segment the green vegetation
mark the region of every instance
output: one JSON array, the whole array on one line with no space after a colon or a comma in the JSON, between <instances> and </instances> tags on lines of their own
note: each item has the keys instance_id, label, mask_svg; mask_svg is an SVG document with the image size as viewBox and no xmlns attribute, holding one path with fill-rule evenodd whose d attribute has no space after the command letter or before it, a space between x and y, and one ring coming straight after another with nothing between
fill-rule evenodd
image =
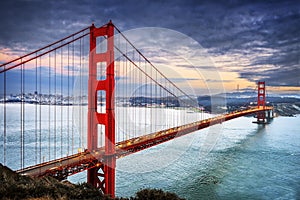
<instances>
[{"instance_id":1,"label":"green vegetation","mask_svg":"<svg viewBox=\"0 0 300 200\"><path fill-rule=\"evenodd\" d=\"M84 199L107 200L113 200L110 198L102 195L97 189L86 183L80 184L72 184L69 182L60 182L52 177L34 178L17 174L10 169L0 164L0 199L17 199L40 200L46 200L59 199L63 200L72 199ZM125 198L116 198L116 200L151 200L178 200L182 199L175 194L167 192L157 189L145 189L136 193L135 197Z\"/></svg>"},{"instance_id":2,"label":"green vegetation","mask_svg":"<svg viewBox=\"0 0 300 200\"><path fill-rule=\"evenodd\" d=\"M176 194L168 192L165 192L160 189L144 189L138 192L137 192L135 197L131 197L130 200L183 200L183 199L178 197ZM123 199L121 198L120 200L123 200L124 198Z\"/></svg>"}]
</instances>

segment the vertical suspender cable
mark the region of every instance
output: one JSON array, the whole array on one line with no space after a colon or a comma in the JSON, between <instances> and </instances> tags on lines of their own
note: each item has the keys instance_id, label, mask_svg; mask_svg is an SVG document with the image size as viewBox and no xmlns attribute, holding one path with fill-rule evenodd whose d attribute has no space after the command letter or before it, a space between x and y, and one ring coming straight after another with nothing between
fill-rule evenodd
<instances>
[{"instance_id":1,"label":"vertical suspender cable","mask_svg":"<svg viewBox=\"0 0 300 200\"><path fill-rule=\"evenodd\" d=\"M120 60L120 55L116 55L118 56L115 56L118 60L119 61L115 63L119 63L115 66L119 67L116 69L116 74L115 79L117 80L120 76L120 64L121 58ZM117 103L115 106L115 121L118 121L119 119L120 113L120 109L117 108ZM120 140L120 130L118 125L118 128L116 132L117 133L116 138L116 142L119 142ZM116 98L116 97L118 93L117 86L119 84L116 84L115 87L115 100ZM118 38L117 36L117 42L119 49L120 47L120 33Z\"/></svg>"},{"instance_id":2,"label":"vertical suspender cable","mask_svg":"<svg viewBox=\"0 0 300 200\"><path fill-rule=\"evenodd\" d=\"M22 146L23 148L23 159L22 161L23 165L23 169L25 165L25 100L26 96L25 91L25 64L23 64L23 93L24 97L23 106L23 113L22 111L23 117L22 115L23 121L23 136L22 140L23 142Z\"/></svg>"},{"instance_id":3,"label":"vertical suspender cable","mask_svg":"<svg viewBox=\"0 0 300 200\"><path fill-rule=\"evenodd\" d=\"M171 96L169 96L170 102L170 109L171 115L170 128L173 126L174 116L174 110L173 101L173 97ZM168 82L169 86L169 90L173 93L173 91L171 86Z\"/></svg>"},{"instance_id":4,"label":"vertical suspender cable","mask_svg":"<svg viewBox=\"0 0 300 200\"><path fill-rule=\"evenodd\" d=\"M177 102L177 101L179 98L180 97L176 95L176 97L171 97L172 99L172 105L173 103L172 107L172 111L171 109L172 113L172 117L173 121L172 120L172 125L171 127L175 126L176 115L176 111L175 108L176 110L175 106ZM175 90L172 86L170 86L172 93L176 94L175 93L174 89Z\"/></svg>"},{"instance_id":5,"label":"vertical suspender cable","mask_svg":"<svg viewBox=\"0 0 300 200\"><path fill-rule=\"evenodd\" d=\"M70 95L69 91L70 87L70 68L69 64L70 66L69 60L69 58L70 60L69 55L70 57L69 52L70 54L69 49L69 43L67 46L68 50L67 55L67 66L68 64L67 68L68 72L67 73L67 155L69 155L70 142L69 131L69 113L70 115L69 110L69 106L70 100L69 102Z\"/></svg>"},{"instance_id":6,"label":"vertical suspender cable","mask_svg":"<svg viewBox=\"0 0 300 200\"><path fill-rule=\"evenodd\" d=\"M48 76L49 76L48 81L48 94L49 92L48 99L48 160L50 160L51 156L51 138L50 140L51 134L51 124L50 126L51 120L51 111L50 113L51 107L51 55L49 52L48 63L49 61ZM50 48L49 49L50 51Z\"/></svg>"},{"instance_id":7,"label":"vertical suspender cable","mask_svg":"<svg viewBox=\"0 0 300 200\"><path fill-rule=\"evenodd\" d=\"M22 122L21 123L22 128L21 129L21 159L22 159L21 161L22 165L21 163L21 168L24 168L24 121L25 123L24 118L24 107L25 99L24 82L24 65L21 65L22 70L21 77L22 75L21 81L22 81L21 85L22 89L21 88L22 93L21 110L21 116L22 114L21 118Z\"/></svg>"},{"instance_id":8,"label":"vertical suspender cable","mask_svg":"<svg viewBox=\"0 0 300 200\"><path fill-rule=\"evenodd\" d=\"M42 88L41 73L42 75L41 69L42 71L41 62L41 56L39 59L39 163L43 162L42 161L42 151L41 144L42 140L41 140L42 124L42 118L41 120L42 112Z\"/></svg>"},{"instance_id":9,"label":"vertical suspender cable","mask_svg":"<svg viewBox=\"0 0 300 200\"><path fill-rule=\"evenodd\" d=\"M136 119L136 115L137 113L138 107L135 107L133 114L134 115L133 118L133 123L134 121L133 125L134 131L133 129L134 137L136 137L136 131L138 127L136 124L137 123ZM134 85L135 85L135 71L133 65L131 69L132 73L132 81L131 85L134 97L136 96ZM132 60L135 61L135 53L136 52L132 51L132 57L133 55Z\"/></svg>"},{"instance_id":10,"label":"vertical suspender cable","mask_svg":"<svg viewBox=\"0 0 300 200\"><path fill-rule=\"evenodd\" d=\"M170 123L170 127L168 128L171 128L173 126L174 112L173 113L174 109L174 108L172 104L173 104L173 97L169 95L170 106L171 118ZM169 86L169 90L173 93L172 88L168 82Z\"/></svg>"},{"instance_id":11,"label":"vertical suspender cable","mask_svg":"<svg viewBox=\"0 0 300 200\"><path fill-rule=\"evenodd\" d=\"M82 144L81 146L85 148L86 148L85 138L85 134L87 130L84 127L85 121L83 118L81 121L81 140ZM81 53L83 59L81 71L83 69L85 69L84 66L85 59L84 54L85 51L84 46L84 36L82 39L82 55ZM83 103L85 103L84 100L84 95L82 90L81 97L81 117L83 117L84 113L83 107ZM81 81L82 85L84 82L85 81L81 79L82 83ZM80 75L83 75L85 74L85 71L82 72L84 73Z\"/></svg>"},{"instance_id":12,"label":"vertical suspender cable","mask_svg":"<svg viewBox=\"0 0 300 200\"><path fill-rule=\"evenodd\" d=\"M145 103L144 107L144 111L145 125L145 135L147 132L147 125L146 125L148 120L147 119L147 108ZM145 86L143 87L144 89L144 93L143 95L146 99L147 93L147 76L145 76ZM144 61L144 66L145 70L143 71L146 71L146 61Z\"/></svg>"},{"instance_id":13,"label":"vertical suspender cable","mask_svg":"<svg viewBox=\"0 0 300 200\"><path fill-rule=\"evenodd\" d=\"M142 84L140 83L142 83L141 76L143 74L139 73L138 74L138 87L139 87L138 91L138 95L141 96L142 96L141 92L142 88ZM144 132L145 122L144 124L142 120L140 119L142 119L143 115L142 117L142 112L140 112L140 114L139 118L141 121L140 126L141 126L140 129L141 134L146 134L144 133L146 132L142 133L143 130ZM138 64L141 68L141 58L139 54L138 60ZM143 110L144 110L144 108L140 108Z\"/></svg>"},{"instance_id":14,"label":"vertical suspender cable","mask_svg":"<svg viewBox=\"0 0 300 200\"><path fill-rule=\"evenodd\" d=\"M130 63L130 75L131 77L130 82L131 94L134 98L135 96L134 89L133 85L134 85L133 81L134 77L134 75L132 63ZM133 112L132 111L133 117L132 115L133 122L131 127L133 128L132 131L133 137L137 137L135 135L136 126L135 125L135 116L137 108L137 106L135 106ZM130 52L132 53L132 61L134 58L134 52Z\"/></svg>"},{"instance_id":15,"label":"vertical suspender cable","mask_svg":"<svg viewBox=\"0 0 300 200\"><path fill-rule=\"evenodd\" d=\"M166 110L167 110L166 113L166 120L167 118L166 123L166 128L169 128L170 118L169 104L168 101L168 93L165 93L165 97L164 100L165 98ZM165 79L165 86L163 87L167 88L167 83Z\"/></svg>"},{"instance_id":16,"label":"vertical suspender cable","mask_svg":"<svg viewBox=\"0 0 300 200\"><path fill-rule=\"evenodd\" d=\"M79 48L80 48L79 55L79 82L80 86L79 87L78 108L79 113L78 114L79 119L78 124L78 133L79 137L78 139L79 143L79 147L82 148L83 145L82 142L81 134L82 128L80 125L80 124L82 120L82 39L80 39L80 43Z\"/></svg>"},{"instance_id":17,"label":"vertical suspender cable","mask_svg":"<svg viewBox=\"0 0 300 200\"><path fill-rule=\"evenodd\" d=\"M81 120L81 129L82 127L81 131L82 137L81 135L82 147L83 145L86 149L86 143L84 143L85 141L85 136L84 121L86 120ZM84 69L85 57L84 58L85 49L84 42L85 44L85 39L83 36L82 48L83 64L81 70ZM81 108L83 105L83 101L85 104L83 97L84 97L83 92L81 97L82 101ZM81 111L82 111L81 115L83 118L84 111L82 107ZM82 83L81 81L81 85L83 85L83 79L81 79ZM85 71L82 72L84 72L81 76L85 74Z\"/></svg>"},{"instance_id":18,"label":"vertical suspender cable","mask_svg":"<svg viewBox=\"0 0 300 200\"><path fill-rule=\"evenodd\" d=\"M58 158L56 156L57 151L56 142L56 133L57 129L56 131L57 115L56 117L57 113L57 95L56 93L57 87L56 83L57 81L56 66L57 68L56 61L57 61L56 58L56 50L54 50L54 134L53 132L54 136L54 159Z\"/></svg>"},{"instance_id":19,"label":"vertical suspender cable","mask_svg":"<svg viewBox=\"0 0 300 200\"><path fill-rule=\"evenodd\" d=\"M134 137L134 126L133 126L134 124L130 122L132 121L130 120L131 119L133 119L133 116L135 111L135 107L133 107L131 117L130 119L129 119L128 128L129 130L130 128L130 137ZM132 76L131 63L128 64L129 76L130 77L129 80L128 86L129 90L129 94L130 96L134 94L130 91L132 91ZM130 52L127 53L130 55ZM129 125L130 123L133 125ZM135 97L133 96L132 96L133 98Z\"/></svg>"},{"instance_id":20,"label":"vertical suspender cable","mask_svg":"<svg viewBox=\"0 0 300 200\"><path fill-rule=\"evenodd\" d=\"M130 101L130 97L128 95L128 77L129 79L128 75L127 64L127 60L124 56L124 65L123 63L124 69L124 76L126 76L126 78L124 80L124 88L126 99L128 103L128 105L125 109L124 111L125 113L124 124L125 138L124 138L125 140L128 139L128 133L129 133L127 129L127 122L129 115ZM126 49L126 46L125 47Z\"/></svg>"},{"instance_id":21,"label":"vertical suspender cable","mask_svg":"<svg viewBox=\"0 0 300 200\"><path fill-rule=\"evenodd\" d=\"M126 133L125 124L125 120L127 116L126 115L126 111L128 106L128 102L127 102L128 100L126 95L127 95L125 90L126 87L126 77L124 76L127 76L125 72L125 58L126 57L122 56L122 74L124 82L122 80L122 86L120 84L120 87L125 87L120 90L123 92L122 96L123 94L125 106L122 107L122 112L123 112L122 116L122 120L123 124L121 124L123 135L122 141L126 140Z\"/></svg>"},{"instance_id":22,"label":"vertical suspender cable","mask_svg":"<svg viewBox=\"0 0 300 200\"><path fill-rule=\"evenodd\" d=\"M38 110L38 87L37 89L38 85L38 62L37 64L38 59L36 57L35 62L35 91L34 95L35 101L35 164L37 164L38 160L38 132L37 134L38 128L37 122ZM36 54L37 56L37 53Z\"/></svg>"},{"instance_id":23,"label":"vertical suspender cable","mask_svg":"<svg viewBox=\"0 0 300 200\"><path fill-rule=\"evenodd\" d=\"M23 81L22 82L23 74L23 65L21 65L20 72L20 86L21 84L20 93L20 99L21 97L20 102L20 167L22 170L22 126L23 128L22 123L23 123L22 120L22 109L23 103L22 105L23 96L23 92L22 88L23 89L22 85ZM22 63L22 58L21 61Z\"/></svg>"},{"instance_id":24,"label":"vertical suspender cable","mask_svg":"<svg viewBox=\"0 0 300 200\"><path fill-rule=\"evenodd\" d=\"M154 83L153 83L151 79L150 86L150 96L151 102L150 111L150 115L151 129L151 133L152 133L154 129L155 123L153 123L153 109L152 105L153 93L152 89L153 89L152 87ZM150 71L149 72L151 77L153 77L153 70L150 68L149 67Z\"/></svg>"},{"instance_id":25,"label":"vertical suspender cable","mask_svg":"<svg viewBox=\"0 0 300 200\"><path fill-rule=\"evenodd\" d=\"M159 87L159 98L161 99L160 104L162 108L163 106L162 101L163 103L162 98L162 87Z\"/></svg>"},{"instance_id":26,"label":"vertical suspender cable","mask_svg":"<svg viewBox=\"0 0 300 200\"><path fill-rule=\"evenodd\" d=\"M73 88L72 103L71 101L72 105L72 124L71 122L72 128L72 155L74 152L74 70L75 66L74 59L74 47L75 43L74 45L75 42L73 42L72 51L72 69L71 67L72 71L72 90ZM74 40L74 35L73 38Z\"/></svg>"},{"instance_id":27,"label":"vertical suspender cable","mask_svg":"<svg viewBox=\"0 0 300 200\"><path fill-rule=\"evenodd\" d=\"M154 118L153 120L155 125L154 129L154 133L157 129L158 122L157 117L158 117L157 114L158 110L156 109L157 105L156 97L157 95L157 87L155 86L157 86L154 82L153 84L153 91L154 95L153 93L154 108ZM154 78L157 83L157 72L154 72L154 76L155 76Z\"/></svg>"},{"instance_id":28,"label":"vertical suspender cable","mask_svg":"<svg viewBox=\"0 0 300 200\"><path fill-rule=\"evenodd\" d=\"M121 90L121 86L120 85L123 83L120 83L119 84L118 92L119 91L120 102L121 104L118 110L119 110L118 115L119 120L117 120L115 121L119 121L118 126L118 130L119 140L118 138L117 142L123 141L124 139L123 135L124 135L123 129L123 125L124 124L120 123L122 118L123 120L124 118L124 114L123 110L124 104ZM119 58L119 69L118 67L119 73L119 78L120 82L122 81L122 72L123 58L120 53Z\"/></svg>"},{"instance_id":29,"label":"vertical suspender cable","mask_svg":"<svg viewBox=\"0 0 300 200\"><path fill-rule=\"evenodd\" d=\"M126 73L125 71L126 77L125 82L124 86L125 84L125 92L127 100L127 101L131 100L130 99L129 100L130 96L128 96L128 70L127 66L128 68L128 63L127 61L129 60L125 59L125 69ZM127 116L126 116L124 121L125 123L124 129L126 132L126 140L128 137L129 132L128 129L128 123L129 113L130 113L129 111L130 107L126 107L127 113L126 111ZM125 43L125 55L127 55L127 43Z\"/></svg>"},{"instance_id":30,"label":"vertical suspender cable","mask_svg":"<svg viewBox=\"0 0 300 200\"><path fill-rule=\"evenodd\" d=\"M141 135L142 122L141 121L140 122L142 109L139 105L139 107L136 114L136 124L138 121L137 128L137 136ZM135 79L134 83L135 81L136 92L135 92L137 97L138 96L139 96L140 85L139 82L139 72L134 69L135 75ZM139 55L135 57L136 62L140 61L139 60Z\"/></svg>"},{"instance_id":31,"label":"vertical suspender cable","mask_svg":"<svg viewBox=\"0 0 300 200\"><path fill-rule=\"evenodd\" d=\"M158 126L160 121L161 120L158 120L160 116L159 113L158 98L157 100L158 94L158 88L157 90L158 85L155 85L155 91L156 99L155 97L156 101L156 108L157 106L156 113L156 117L155 117L157 121ZM158 82L158 74L156 71L156 82Z\"/></svg>"},{"instance_id":32,"label":"vertical suspender cable","mask_svg":"<svg viewBox=\"0 0 300 200\"><path fill-rule=\"evenodd\" d=\"M134 110L134 108L133 106L131 110L130 108L129 117L131 118L128 118L128 124L127 124L129 132L129 137L132 137L133 133L131 129L133 127L131 126L130 125L130 124ZM130 97L130 99L132 94L130 94L131 84L131 63L128 63L128 77L129 75L128 84L128 94ZM129 56L129 51L128 54Z\"/></svg>"},{"instance_id":33,"label":"vertical suspender cable","mask_svg":"<svg viewBox=\"0 0 300 200\"><path fill-rule=\"evenodd\" d=\"M63 95L63 48L61 48L61 63L60 76L61 82L60 80L61 98L61 108L60 110L61 114L60 118L61 116L60 122L61 120L60 129L60 140L61 148L60 146L61 154L61 158L63 155L63 111L64 113L63 108L64 108L63 105L64 98Z\"/></svg>"},{"instance_id":34,"label":"vertical suspender cable","mask_svg":"<svg viewBox=\"0 0 300 200\"><path fill-rule=\"evenodd\" d=\"M170 116L169 121L169 127L167 128L171 128L173 120L172 104L171 99L172 101L172 95L171 97L168 93L167 97L169 106L168 107ZM171 89L171 88L168 82L166 83L167 85L168 90L172 92Z\"/></svg>"},{"instance_id":35,"label":"vertical suspender cable","mask_svg":"<svg viewBox=\"0 0 300 200\"><path fill-rule=\"evenodd\" d=\"M6 72L4 72L4 77L3 81L4 81L3 85L4 89L4 93L3 97L4 103L3 101L4 105L4 109L3 116L4 116L3 133L3 161L4 166L6 166L6 125L7 127L6 122L6 100L7 102L6 95ZM4 65L4 70L6 69L6 65Z\"/></svg>"},{"instance_id":36,"label":"vertical suspender cable","mask_svg":"<svg viewBox=\"0 0 300 200\"><path fill-rule=\"evenodd\" d=\"M23 105L24 100L24 96L23 92L24 94L23 87L23 76L24 70L24 66L22 63L21 67L21 75L20 79L21 83L21 97L20 114L20 167L22 170L23 166L23 125L24 121L23 116L23 109L24 103ZM21 61L22 62L22 58Z\"/></svg>"},{"instance_id":37,"label":"vertical suspender cable","mask_svg":"<svg viewBox=\"0 0 300 200\"><path fill-rule=\"evenodd\" d=\"M120 59L119 61L120 58L118 54L115 54L115 77L114 75L116 85L115 86L114 91L115 89L115 99L116 99L118 99L118 98L117 85L116 87L117 83L118 75L119 66L120 62L119 63ZM115 101L115 117L115 121L118 121L119 108L118 110L117 107L116 100ZM116 132L115 141L118 142L119 140L119 133L117 125L118 125L116 122ZM115 37L116 42L114 43L117 44L119 47L119 42L118 37Z\"/></svg>"},{"instance_id":38,"label":"vertical suspender cable","mask_svg":"<svg viewBox=\"0 0 300 200\"><path fill-rule=\"evenodd\" d=\"M168 97L168 93L165 93L165 97L167 112L167 117L166 115L167 120L166 125L167 123L167 128L169 128L170 124L170 110ZM168 88L166 78L165 80L165 87Z\"/></svg>"},{"instance_id":39,"label":"vertical suspender cable","mask_svg":"<svg viewBox=\"0 0 300 200\"><path fill-rule=\"evenodd\" d=\"M133 67L133 93L135 98L138 97L139 97L139 89L138 78L138 74L134 69ZM135 125L135 134L138 135L139 128L140 126L137 120L139 116L140 109L140 105L137 107L135 107L134 117L133 121L134 119ZM135 58L134 52L133 54L133 59L137 59L137 60L139 59Z\"/></svg>"}]
</instances>

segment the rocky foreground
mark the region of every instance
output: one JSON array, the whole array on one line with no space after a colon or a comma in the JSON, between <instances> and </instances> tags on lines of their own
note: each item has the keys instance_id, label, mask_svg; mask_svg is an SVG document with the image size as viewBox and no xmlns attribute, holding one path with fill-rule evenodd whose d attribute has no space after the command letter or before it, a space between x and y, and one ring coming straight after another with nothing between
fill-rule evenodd
<instances>
[{"instance_id":1,"label":"rocky foreground","mask_svg":"<svg viewBox=\"0 0 300 200\"><path fill-rule=\"evenodd\" d=\"M59 199L63 200L72 199L83 199L112 200L112 198L102 195L97 189L86 183L80 184L72 184L69 182L61 182L51 177L36 178L32 178L27 176L23 176L16 173L10 169L0 164L0 199L17 199L40 200L46 200ZM125 198L114 198L117 200L156 200L154 199L163 200L178 200L182 199L175 194L156 189L145 189L136 193L135 197Z\"/></svg>"}]
</instances>

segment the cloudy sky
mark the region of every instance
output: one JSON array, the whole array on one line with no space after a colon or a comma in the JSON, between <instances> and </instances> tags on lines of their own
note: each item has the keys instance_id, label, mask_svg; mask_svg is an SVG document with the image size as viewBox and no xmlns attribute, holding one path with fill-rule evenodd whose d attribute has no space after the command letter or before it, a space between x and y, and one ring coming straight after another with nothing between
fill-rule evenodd
<instances>
[{"instance_id":1,"label":"cloudy sky","mask_svg":"<svg viewBox=\"0 0 300 200\"><path fill-rule=\"evenodd\" d=\"M300 1L240 1L234 0L212 1L190 1L186 0L158 1L106 1L98 0L64 1L21 0L0 1L0 63L6 61L12 54L19 55L27 53L88 26L93 22L98 26L106 23L111 19L115 25L124 31L136 28L151 27L160 27L177 31L195 40L207 51L222 77L226 89L233 90L239 84L240 89L252 87L257 80L265 80L272 90L300 92Z\"/></svg>"}]
</instances>

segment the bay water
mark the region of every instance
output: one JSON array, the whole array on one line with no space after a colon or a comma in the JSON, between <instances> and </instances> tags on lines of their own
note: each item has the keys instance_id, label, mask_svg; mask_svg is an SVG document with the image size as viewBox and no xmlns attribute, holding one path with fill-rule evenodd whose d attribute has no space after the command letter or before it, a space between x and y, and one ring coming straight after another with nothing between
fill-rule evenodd
<instances>
[{"instance_id":1,"label":"bay water","mask_svg":"<svg viewBox=\"0 0 300 200\"><path fill-rule=\"evenodd\" d=\"M190 134L117 160L116 179L116 195L124 197L132 196L139 190L145 188L156 188L176 193L181 197L189 199L300 199L300 115L293 117L278 117L273 119L270 124L262 125L252 123L255 119L251 117L243 117L219 124ZM8 111L7 115L6 152L5 161L8 167L16 170L21 166L14 161L20 159L19 149L20 143L19 139L20 125L15 118L21 117L19 112ZM26 131L30 131L25 137L25 164L29 165L48 158L47 152L47 137L41 137L42 147L37 146L33 135L40 135L35 131L36 121L31 118L32 124L26 123ZM85 141L69 141L65 136L60 137L59 132L65 132L67 128L64 120L54 125L58 133L55 137L58 143L62 141L64 145L56 145L62 147L62 154L76 150L68 149L67 144L75 143L79 145ZM4 146L3 119L1 119L0 130L0 162L4 163ZM84 172L67 178L72 182L86 182L86 173ZM35 155L29 152L34 150L41 148L41 155ZM46 123L45 127L41 125L40 129L47 129L51 123ZM26 114L27 119L34 115L34 111ZM54 132L53 127L51 132L47 132L52 140ZM62 112L57 109L58 120ZM80 139L80 135L76 135L74 130L75 137ZM66 116L67 110L61 110ZM55 156L60 157L59 152ZM48 159L53 159L53 156Z\"/></svg>"}]
</instances>

